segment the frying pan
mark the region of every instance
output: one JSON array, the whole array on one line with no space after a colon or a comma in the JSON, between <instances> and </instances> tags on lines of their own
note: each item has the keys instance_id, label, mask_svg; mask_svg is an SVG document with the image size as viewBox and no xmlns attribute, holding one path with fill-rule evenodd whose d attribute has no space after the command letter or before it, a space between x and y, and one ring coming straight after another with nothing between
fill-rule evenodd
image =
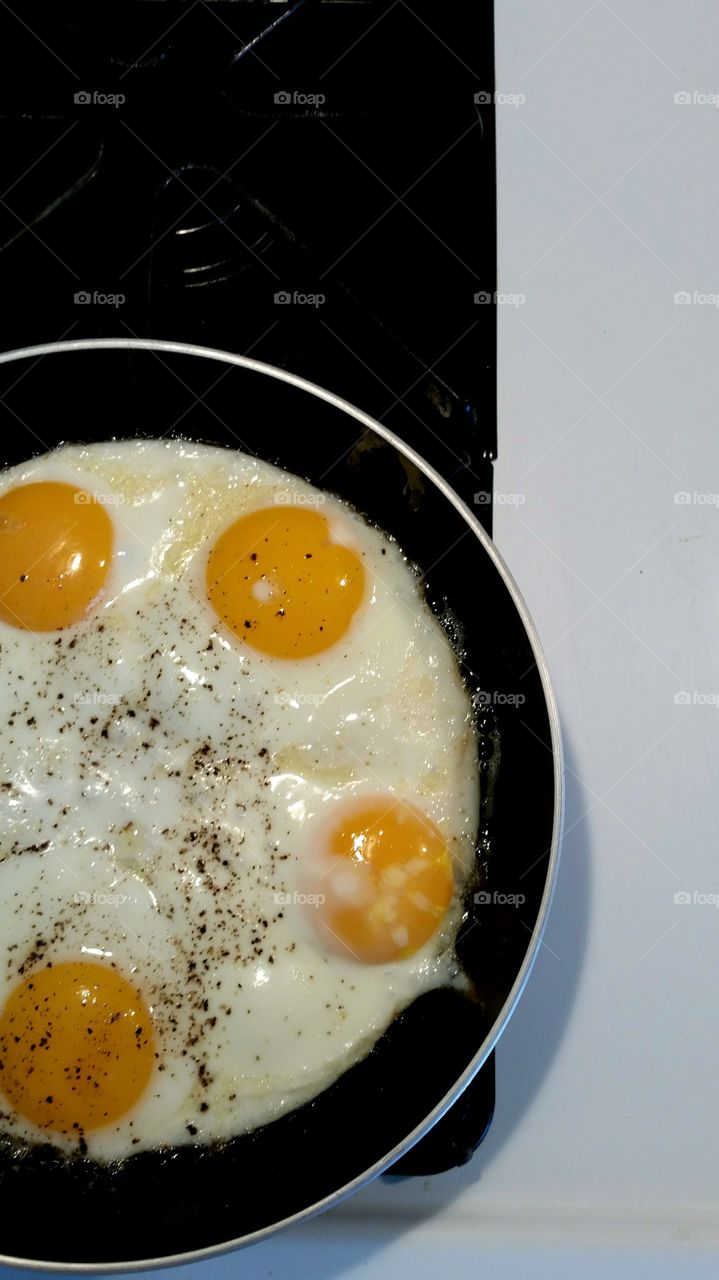
<instances>
[{"instance_id":1,"label":"frying pan","mask_svg":"<svg viewBox=\"0 0 719 1280\"><path fill-rule=\"evenodd\" d=\"M481 889L469 894L456 947L477 994L472 1000L446 988L424 994L396 1018L368 1056L311 1102L265 1127L212 1148L195 1147L137 1154L111 1168L84 1159L61 1161L48 1146L20 1153L0 1145L0 1261L51 1269L128 1270L192 1260L258 1240L325 1209L389 1168L435 1125L471 1082L498 1040L527 981L545 923L557 870L562 814L561 744L555 702L535 630L516 586L490 539L443 479L391 432L337 396L284 371L220 351L170 342L119 339L65 342L13 351L0 356L0 409L4 462L10 466L66 441L175 436L247 450L347 499L372 522L389 532L422 571L428 601L449 631L477 708L480 755L481 824L477 855Z\"/></svg>"}]
</instances>

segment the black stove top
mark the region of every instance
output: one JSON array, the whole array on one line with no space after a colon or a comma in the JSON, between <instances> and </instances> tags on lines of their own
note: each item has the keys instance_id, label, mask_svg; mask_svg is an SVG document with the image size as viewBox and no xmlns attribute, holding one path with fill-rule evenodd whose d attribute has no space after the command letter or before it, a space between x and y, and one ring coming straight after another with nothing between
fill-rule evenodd
<instances>
[{"instance_id":1,"label":"black stove top","mask_svg":"<svg viewBox=\"0 0 719 1280\"><path fill-rule=\"evenodd\" d=\"M491 531L492 460L496 454L495 308L475 301L495 289L495 201L493 108L493 20L491 0L234 0L102 0L51 0L30 9L4 0L0 10L0 349L66 338L121 336L164 338L215 346L287 368L343 395L397 432L440 470L466 500ZM494 1101L491 1063L440 1127L402 1162L404 1172L426 1171L465 1159L488 1126Z\"/></svg>"}]
</instances>

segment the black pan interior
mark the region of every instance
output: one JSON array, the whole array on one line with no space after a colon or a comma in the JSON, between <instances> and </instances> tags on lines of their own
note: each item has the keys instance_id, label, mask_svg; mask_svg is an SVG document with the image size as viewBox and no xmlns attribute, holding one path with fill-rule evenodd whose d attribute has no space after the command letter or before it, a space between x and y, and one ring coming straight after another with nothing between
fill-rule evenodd
<instances>
[{"instance_id":1,"label":"black pan interior","mask_svg":"<svg viewBox=\"0 0 719 1280\"><path fill-rule=\"evenodd\" d=\"M0 1148L0 1253L18 1258L75 1263L131 1262L202 1249L257 1231L303 1210L343 1187L389 1153L441 1100L480 1049L517 977L531 940L545 886L554 817L553 757L545 696L522 619L496 567L461 516L433 484L349 415L305 392L258 372L182 354L91 350L49 355L0 365L0 417L3 463L9 466L65 441L98 441L112 437L175 436L246 449L344 497L392 535L425 573L429 601L461 641L465 679L479 696L484 804L478 859L484 893L524 896L522 904L469 901L458 949L478 992L475 1002L448 991L428 993L396 1019L368 1057L315 1100L272 1125L214 1148L139 1154L110 1170L80 1159L62 1163L49 1149L35 1148L21 1155Z\"/></svg>"}]
</instances>

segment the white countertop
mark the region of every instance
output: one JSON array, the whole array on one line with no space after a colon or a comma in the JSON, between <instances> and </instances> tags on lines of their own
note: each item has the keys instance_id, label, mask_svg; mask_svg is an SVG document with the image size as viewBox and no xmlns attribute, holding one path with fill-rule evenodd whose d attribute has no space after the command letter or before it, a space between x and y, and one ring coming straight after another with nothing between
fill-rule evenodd
<instances>
[{"instance_id":1,"label":"white countertop","mask_svg":"<svg viewBox=\"0 0 719 1280\"><path fill-rule=\"evenodd\" d=\"M497 0L498 89L527 99L519 106L498 103L500 290L526 299L499 305L500 454L494 483L498 494L522 495L495 507L495 538L523 590L545 644L566 738L568 803L564 853L556 899L535 971L497 1052L497 1110L489 1136L469 1167L430 1180L375 1184L324 1217L241 1254L180 1270L193 1280L278 1277L469 1277L653 1277L715 1275L719 1256L719 1194L716 976L719 972L719 751L719 590L712 573L719 545L719 306L719 210L719 110L706 99L719 94L719 7L709 0Z\"/></svg>"}]
</instances>

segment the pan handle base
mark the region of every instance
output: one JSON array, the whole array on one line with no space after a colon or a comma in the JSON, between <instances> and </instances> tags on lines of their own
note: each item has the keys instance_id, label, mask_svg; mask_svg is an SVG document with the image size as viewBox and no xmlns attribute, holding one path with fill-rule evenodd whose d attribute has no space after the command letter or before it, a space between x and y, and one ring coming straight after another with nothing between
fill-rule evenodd
<instances>
[{"instance_id":1,"label":"pan handle base","mask_svg":"<svg viewBox=\"0 0 719 1280\"><path fill-rule=\"evenodd\" d=\"M399 1159L385 1176L389 1178L405 1178L437 1174L462 1165L468 1162L488 1132L493 1117L495 1105L495 1060L493 1051L478 1073L445 1115L438 1122L407 1154Z\"/></svg>"}]
</instances>

